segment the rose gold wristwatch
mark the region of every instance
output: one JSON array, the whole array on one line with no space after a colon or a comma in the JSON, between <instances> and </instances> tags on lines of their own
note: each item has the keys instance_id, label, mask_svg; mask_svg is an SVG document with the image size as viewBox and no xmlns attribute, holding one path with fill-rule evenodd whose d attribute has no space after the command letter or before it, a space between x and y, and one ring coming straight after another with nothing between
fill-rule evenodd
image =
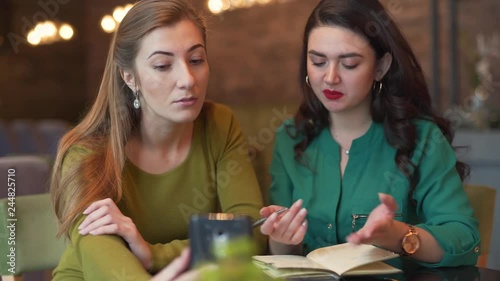
<instances>
[{"instance_id":1,"label":"rose gold wristwatch","mask_svg":"<svg viewBox=\"0 0 500 281\"><path fill-rule=\"evenodd\" d=\"M401 243L402 251L402 255L404 256L408 256L412 255L419 249L420 245L420 239L416 230L413 225L408 225L409 228L408 231L402 239Z\"/></svg>"}]
</instances>

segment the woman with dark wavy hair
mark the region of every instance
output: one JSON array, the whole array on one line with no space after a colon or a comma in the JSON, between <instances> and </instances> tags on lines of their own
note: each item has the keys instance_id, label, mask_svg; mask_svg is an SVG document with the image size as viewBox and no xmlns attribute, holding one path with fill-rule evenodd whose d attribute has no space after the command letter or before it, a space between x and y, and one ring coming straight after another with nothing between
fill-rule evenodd
<instances>
[{"instance_id":1,"label":"woman with dark wavy hair","mask_svg":"<svg viewBox=\"0 0 500 281\"><path fill-rule=\"evenodd\" d=\"M461 182L467 172L465 164L457 161L451 144L453 135L449 122L434 112L422 69L406 39L382 5L376 0L321 0L312 13L305 27L300 72L303 100L294 119L286 121L277 133L271 166L272 182L270 193L271 206L261 209L261 215L271 216L261 228L261 232L270 236L270 249L273 254L294 253L306 254L317 248L346 242L372 244L409 256L427 266L445 266L474 265L478 259L480 240L476 220ZM274 211L291 205L289 211L279 217Z\"/></svg>"}]
</instances>

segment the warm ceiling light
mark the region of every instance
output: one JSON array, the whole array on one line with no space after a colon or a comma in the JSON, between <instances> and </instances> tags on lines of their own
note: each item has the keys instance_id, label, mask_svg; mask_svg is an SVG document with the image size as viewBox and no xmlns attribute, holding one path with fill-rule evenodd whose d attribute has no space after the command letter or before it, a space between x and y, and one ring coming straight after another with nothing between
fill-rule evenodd
<instances>
[{"instance_id":1,"label":"warm ceiling light","mask_svg":"<svg viewBox=\"0 0 500 281\"><path fill-rule=\"evenodd\" d=\"M231 4L230 0L209 0L208 3L208 7L211 12L215 14L218 14L231 8Z\"/></svg>"},{"instance_id":2,"label":"warm ceiling light","mask_svg":"<svg viewBox=\"0 0 500 281\"><path fill-rule=\"evenodd\" d=\"M73 36L74 35L74 31L72 27L68 24L63 24L59 29L59 34L62 39L66 40L70 40Z\"/></svg>"},{"instance_id":3,"label":"warm ceiling light","mask_svg":"<svg viewBox=\"0 0 500 281\"><path fill-rule=\"evenodd\" d=\"M113 12L113 17L116 22L120 23L122 21L126 14L124 7L119 6L115 8Z\"/></svg>"},{"instance_id":4,"label":"warm ceiling light","mask_svg":"<svg viewBox=\"0 0 500 281\"><path fill-rule=\"evenodd\" d=\"M57 29L56 25L52 22L51 21L47 21L41 24L40 25L40 34L43 36L48 37L52 37L56 35L57 33Z\"/></svg>"},{"instance_id":5,"label":"warm ceiling light","mask_svg":"<svg viewBox=\"0 0 500 281\"><path fill-rule=\"evenodd\" d=\"M209 0L208 5L209 10L213 13L216 14L218 14L222 12L223 10L223 4L222 0Z\"/></svg>"},{"instance_id":6,"label":"warm ceiling light","mask_svg":"<svg viewBox=\"0 0 500 281\"><path fill-rule=\"evenodd\" d=\"M112 16L108 15L107 15L103 17L101 21L101 26L105 32L110 33L114 31L117 25L117 24L115 20Z\"/></svg>"},{"instance_id":7,"label":"warm ceiling light","mask_svg":"<svg viewBox=\"0 0 500 281\"><path fill-rule=\"evenodd\" d=\"M114 8L112 15L106 15L102 18L101 22L101 26L104 31L108 33L111 33L115 31L121 22L129 11L133 6L133 4L127 4L123 6L118 6Z\"/></svg>"},{"instance_id":8,"label":"warm ceiling light","mask_svg":"<svg viewBox=\"0 0 500 281\"><path fill-rule=\"evenodd\" d=\"M244 7L245 3L245 1L243 0L230 0L231 6L237 8L239 8Z\"/></svg>"},{"instance_id":9,"label":"warm ceiling light","mask_svg":"<svg viewBox=\"0 0 500 281\"><path fill-rule=\"evenodd\" d=\"M257 5L265 5L273 3L285 3L290 0L208 0L207 3L209 10L214 14L219 14L224 12L228 10L232 10L242 8L248 8Z\"/></svg>"},{"instance_id":10,"label":"warm ceiling light","mask_svg":"<svg viewBox=\"0 0 500 281\"><path fill-rule=\"evenodd\" d=\"M128 12L133 6L133 4L127 4L124 8L125 13L129 13Z\"/></svg>"},{"instance_id":11,"label":"warm ceiling light","mask_svg":"<svg viewBox=\"0 0 500 281\"><path fill-rule=\"evenodd\" d=\"M63 40L69 40L73 37L74 33L73 28L69 24L65 23L58 23L50 21L46 21L37 24L33 29L29 31L26 38L29 43L34 46L38 45L54 43Z\"/></svg>"},{"instance_id":12,"label":"warm ceiling light","mask_svg":"<svg viewBox=\"0 0 500 281\"><path fill-rule=\"evenodd\" d=\"M29 32L27 36L27 41L32 45L38 45L41 41L41 37L39 33L34 30L33 30Z\"/></svg>"}]
</instances>

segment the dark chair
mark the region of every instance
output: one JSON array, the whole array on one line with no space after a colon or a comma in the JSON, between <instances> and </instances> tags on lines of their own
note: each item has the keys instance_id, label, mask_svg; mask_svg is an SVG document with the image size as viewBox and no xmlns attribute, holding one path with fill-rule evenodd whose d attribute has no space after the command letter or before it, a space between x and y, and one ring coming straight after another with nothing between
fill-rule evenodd
<instances>
[{"instance_id":1,"label":"dark chair","mask_svg":"<svg viewBox=\"0 0 500 281\"><path fill-rule=\"evenodd\" d=\"M43 150L42 152L54 158L56 155L59 142L63 135L70 129L70 125L66 122L61 120L53 119L45 119L37 122L36 126L36 130L43 143Z\"/></svg>"},{"instance_id":2,"label":"dark chair","mask_svg":"<svg viewBox=\"0 0 500 281\"><path fill-rule=\"evenodd\" d=\"M15 144L15 150L13 154L21 155L32 154L39 154L43 147L43 145L34 128L34 124L31 120L23 119L15 119L10 122L10 130L13 136L13 140Z\"/></svg>"},{"instance_id":3,"label":"dark chair","mask_svg":"<svg viewBox=\"0 0 500 281\"><path fill-rule=\"evenodd\" d=\"M13 152L14 150L13 146L12 145L11 137L9 129L5 122L4 123L1 119L0 122L0 157L5 156Z\"/></svg>"}]
</instances>

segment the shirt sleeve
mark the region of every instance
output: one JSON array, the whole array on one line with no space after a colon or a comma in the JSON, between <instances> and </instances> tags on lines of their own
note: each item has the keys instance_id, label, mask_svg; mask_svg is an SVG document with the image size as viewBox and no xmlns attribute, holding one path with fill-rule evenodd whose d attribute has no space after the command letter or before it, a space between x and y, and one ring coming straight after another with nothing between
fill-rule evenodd
<instances>
[{"instance_id":1,"label":"shirt sleeve","mask_svg":"<svg viewBox=\"0 0 500 281\"><path fill-rule=\"evenodd\" d=\"M437 241L445 253L443 259L437 264L421 263L428 267L475 265L479 254L480 244L480 238L478 230L478 221L473 215L473 211L459 175L455 167L456 162L455 153L437 126L433 122L429 129L422 133L421 140L417 145L414 155L414 159L418 159L418 176L419 180L414 195L417 205L416 210L423 223L416 225L429 232Z\"/></svg>"}]
</instances>

